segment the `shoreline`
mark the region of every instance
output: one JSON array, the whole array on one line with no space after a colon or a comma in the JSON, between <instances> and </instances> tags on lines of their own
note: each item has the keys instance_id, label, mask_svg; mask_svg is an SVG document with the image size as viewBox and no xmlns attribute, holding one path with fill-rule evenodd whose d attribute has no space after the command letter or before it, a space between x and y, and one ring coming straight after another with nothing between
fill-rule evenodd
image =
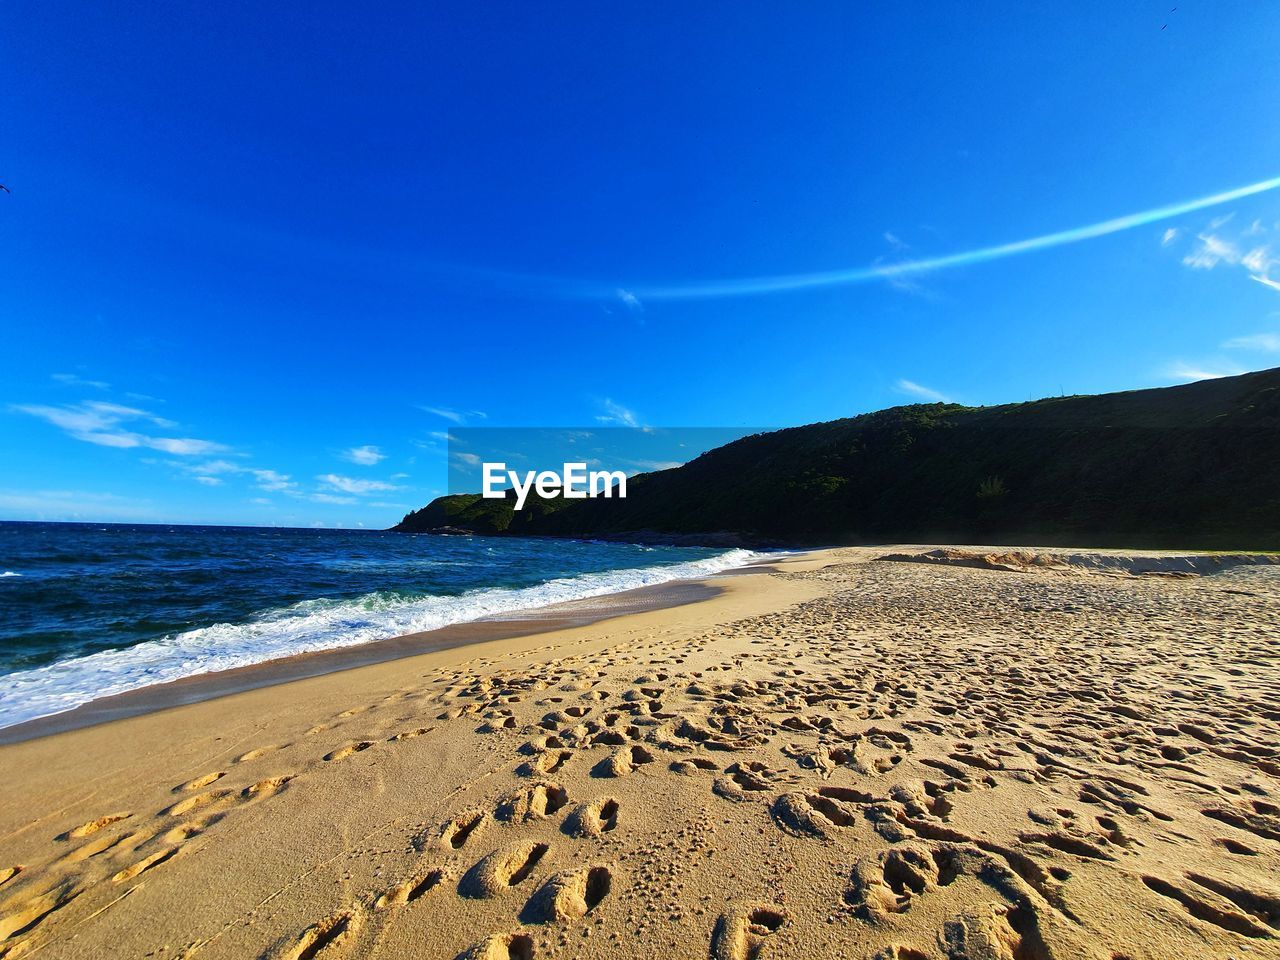
<instances>
[{"instance_id":1,"label":"shoreline","mask_svg":"<svg viewBox=\"0 0 1280 960\"><path fill-rule=\"evenodd\" d=\"M303 652L230 669L195 674L93 699L70 709L0 727L0 747L217 698L423 654L577 627L641 612L680 606L712 598L719 591L708 583L718 577L758 573L788 553L769 559L758 558L740 567L729 568L707 578L669 581L609 594L524 609L424 631L324 650Z\"/></svg>"}]
</instances>

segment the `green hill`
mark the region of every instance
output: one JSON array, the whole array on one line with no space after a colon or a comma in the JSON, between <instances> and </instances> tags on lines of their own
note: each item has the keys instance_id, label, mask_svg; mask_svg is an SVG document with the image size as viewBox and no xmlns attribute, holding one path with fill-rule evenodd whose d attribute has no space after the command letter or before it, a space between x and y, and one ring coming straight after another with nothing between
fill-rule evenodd
<instances>
[{"instance_id":1,"label":"green hill","mask_svg":"<svg viewBox=\"0 0 1280 960\"><path fill-rule=\"evenodd\" d=\"M634 538L716 543L735 541L800 545L889 541L1220 549L1280 549L1280 369L1167 388L1059 398L981 408L939 403L899 407L860 416L751 436L713 450L678 468L630 478L627 499L530 502L517 514L511 500L482 500L478 495L442 497L405 517L393 530L425 531L448 527L489 535Z\"/></svg>"}]
</instances>

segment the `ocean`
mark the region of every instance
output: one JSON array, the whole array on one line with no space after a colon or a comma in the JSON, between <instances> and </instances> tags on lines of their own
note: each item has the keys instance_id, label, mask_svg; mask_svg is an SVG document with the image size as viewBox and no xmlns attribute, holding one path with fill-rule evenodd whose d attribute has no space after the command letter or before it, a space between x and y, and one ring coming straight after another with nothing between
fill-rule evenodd
<instances>
[{"instance_id":1,"label":"ocean","mask_svg":"<svg viewBox=\"0 0 1280 960\"><path fill-rule=\"evenodd\" d=\"M299 653L366 643L463 622L675 580L709 575L755 559L750 551L589 542L406 535L374 531L109 524L0 522L0 728L68 710L94 699L184 677L253 664Z\"/></svg>"}]
</instances>

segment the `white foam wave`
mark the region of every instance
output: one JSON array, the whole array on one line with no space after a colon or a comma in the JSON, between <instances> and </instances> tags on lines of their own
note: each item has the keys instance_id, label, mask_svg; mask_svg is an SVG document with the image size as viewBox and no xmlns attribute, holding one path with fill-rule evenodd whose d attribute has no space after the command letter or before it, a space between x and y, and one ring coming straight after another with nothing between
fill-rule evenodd
<instances>
[{"instance_id":1,"label":"white foam wave","mask_svg":"<svg viewBox=\"0 0 1280 960\"><path fill-rule=\"evenodd\" d=\"M0 573L0 578L22 577L22 575L16 572L7 570Z\"/></svg>"},{"instance_id":2,"label":"white foam wave","mask_svg":"<svg viewBox=\"0 0 1280 960\"><path fill-rule=\"evenodd\" d=\"M0 728L69 710L96 699L191 676L246 666L296 654L351 646L568 601L596 597L665 582L704 577L748 563L764 555L739 549L703 559L671 565L609 571L553 580L529 587L481 589L454 596L435 596L406 600L375 593L351 600L311 600L273 611L249 623L213 625L122 649L104 651L6 675L0 695Z\"/></svg>"}]
</instances>

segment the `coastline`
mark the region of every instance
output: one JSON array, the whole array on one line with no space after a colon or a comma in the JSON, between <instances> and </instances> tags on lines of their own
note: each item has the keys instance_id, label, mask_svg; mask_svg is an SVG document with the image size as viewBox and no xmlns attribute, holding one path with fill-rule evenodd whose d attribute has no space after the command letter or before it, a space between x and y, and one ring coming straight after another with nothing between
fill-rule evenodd
<instances>
[{"instance_id":1,"label":"coastline","mask_svg":"<svg viewBox=\"0 0 1280 960\"><path fill-rule=\"evenodd\" d=\"M202 673L95 699L71 709L0 728L0 746L239 693L424 654L586 625L648 610L675 607L707 599L718 593L708 580L675 581L464 622L422 632L325 650L305 652L226 670Z\"/></svg>"},{"instance_id":2,"label":"coastline","mask_svg":"<svg viewBox=\"0 0 1280 960\"><path fill-rule=\"evenodd\" d=\"M767 957L1085 958L1266 955L1280 943L1274 877L1280 869L1280 720L1272 709L1280 644L1280 567L1241 567L1204 577L1120 576L1091 571L876 562L889 547L813 551L703 583L712 595L577 624L441 647L0 746L0 774L10 786L0 798L0 954L86 958L107 955L231 958L365 957L576 958L672 956Z\"/></svg>"},{"instance_id":3,"label":"coastline","mask_svg":"<svg viewBox=\"0 0 1280 960\"><path fill-rule=\"evenodd\" d=\"M256 626L254 618L218 623L13 673L3 703L0 744L213 697L441 648L579 624L659 605L689 603L707 594L694 583L740 567L746 569L786 553L779 551L771 556L731 550L721 555L676 563L608 569L573 577L555 576L520 587L475 587L457 594L426 594L399 605L382 623L344 624L323 619L289 635L293 623L285 619L264 645L255 640L232 657L217 631L246 635ZM405 614L425 607L427 616Z\"/></svg>"}]
</instances>

